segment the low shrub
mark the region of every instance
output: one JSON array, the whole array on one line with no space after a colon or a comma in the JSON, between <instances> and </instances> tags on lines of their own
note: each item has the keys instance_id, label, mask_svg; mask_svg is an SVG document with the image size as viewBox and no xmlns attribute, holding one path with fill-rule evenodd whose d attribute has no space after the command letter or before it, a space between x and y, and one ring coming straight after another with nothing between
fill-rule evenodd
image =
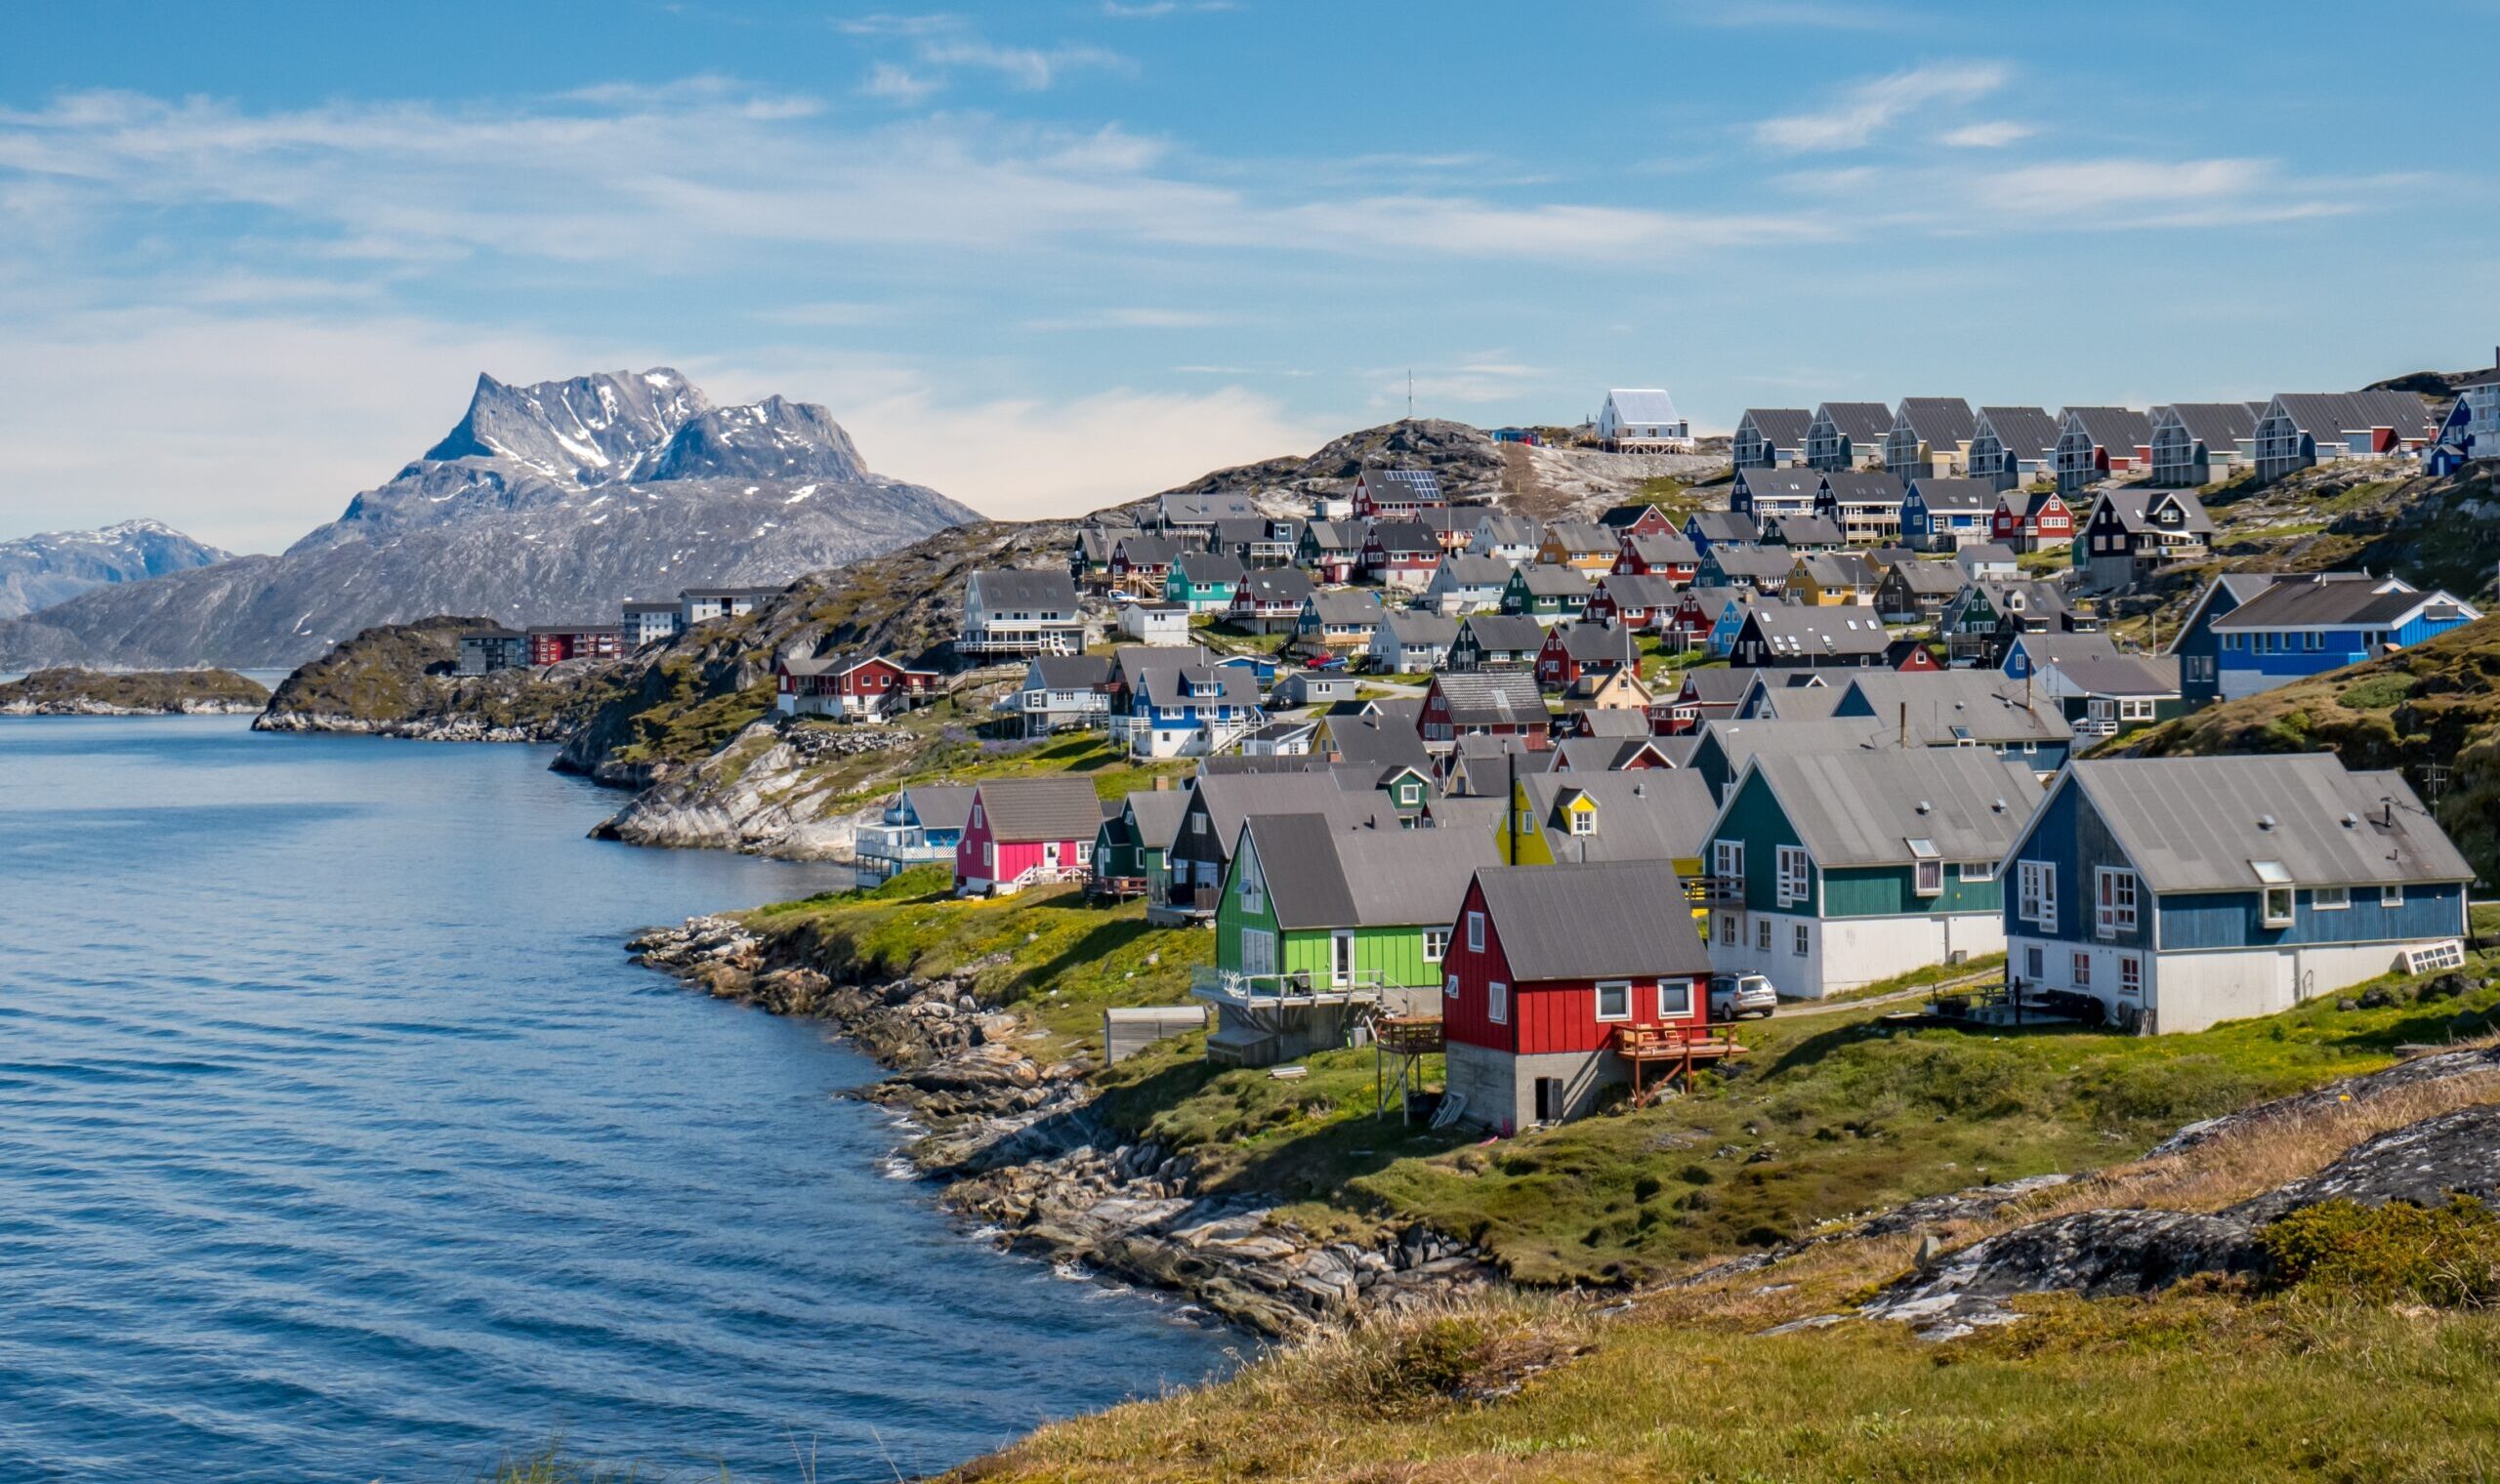
<instances>
[{"instance_id":1,"label":"low shrub","mask_svg":"<svg viewBox=\"0 0 2500 1484\"><path fill-rule=\"evenodd\" d=\"M2416 682L2411 675L2396 673L2388 673L2371 676L2346 688L2338 697L2340 704L2353 710L2383 710L2392 708L2413 695Z\"/></svg>"},{"instance_id":2,"label":"low shrub","mask_svg":"<svg viewBox=\"0 0 2500 1484\"><path fill-rule=\"evenodd\" d=\"M2479 1200L2460 1195L2437 1210L2397 1202L2369 1208L2349 1200L2330 1201L2295 1211L2267 1225L2257 1236L2271 1285L2319 1296L2343 1295L2376 1300L2410 1298L2447 1306L2481 1306L2500 1299L2500 1216Z\"/></svg>"}]
</instances>

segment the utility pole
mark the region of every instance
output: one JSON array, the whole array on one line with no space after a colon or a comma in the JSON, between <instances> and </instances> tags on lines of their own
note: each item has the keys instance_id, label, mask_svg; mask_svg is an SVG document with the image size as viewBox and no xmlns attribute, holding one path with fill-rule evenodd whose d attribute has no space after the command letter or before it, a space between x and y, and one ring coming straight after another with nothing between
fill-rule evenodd
<instances>
[{"instance_id":1,"label":"utility pole","mask_svg":"<svg viewBox=\"0 0 2500 1484\"><path fill-rule=\"evenodd\" d=\"M1413 379L1411 368L1407 370L1406 408L1406 418L1411 421L1414 415Z\"/></svg>"}]
</instances>

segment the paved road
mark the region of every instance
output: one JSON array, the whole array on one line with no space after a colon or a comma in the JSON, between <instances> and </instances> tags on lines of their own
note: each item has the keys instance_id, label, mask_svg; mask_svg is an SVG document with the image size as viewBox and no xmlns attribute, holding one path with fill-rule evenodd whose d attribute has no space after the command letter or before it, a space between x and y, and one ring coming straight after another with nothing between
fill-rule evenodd
<instances>
[{"instance_id":1,"label":"paved road","mask_svg":"<svg viewBox=\"0 0 2500 1484\"><path fill-rule=\"evenodd\" d=\"M1839 1013L1912 1000L1929 999L1955 989L1990 982L2000 976L2001 969L1991 969L1978 973L1871 998L1834 1002L1809 1002L1792 1008L1784 1003L1777 1013L1782 1018Z\"/></svg>"}]
</instances>

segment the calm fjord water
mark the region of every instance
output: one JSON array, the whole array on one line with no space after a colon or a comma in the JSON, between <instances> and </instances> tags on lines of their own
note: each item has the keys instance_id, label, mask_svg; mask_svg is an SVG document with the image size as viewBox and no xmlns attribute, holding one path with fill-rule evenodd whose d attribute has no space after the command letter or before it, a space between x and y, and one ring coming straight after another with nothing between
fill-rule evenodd
<instances>
[{"instance_id":1,"label":"calm fjord water","mask_svg":"<svg viewBox=\"0 0 2500 1484\"><path fill-rule=\"evenodd\" d=\"M881 1112L832 1095L876 1071L815 1027L712 1002L623 961L620 941L634 927L821 889L829 871L720 855L641 851L582 838L614 798L545 771L545 749L254 736L240 719L0 721L0 1479L457 1480L561 1433L573 1451L676 1475L726 1461L740 1478L797 1479L789 1439L815 1437L820 1479L885 1479L944 1466L1044 1420L1205 1377L1229 1342L1155 1300L1072 1282L964 1241L916 1186L880 1174L895 1135Z\"/></svg>"}]
</instances>

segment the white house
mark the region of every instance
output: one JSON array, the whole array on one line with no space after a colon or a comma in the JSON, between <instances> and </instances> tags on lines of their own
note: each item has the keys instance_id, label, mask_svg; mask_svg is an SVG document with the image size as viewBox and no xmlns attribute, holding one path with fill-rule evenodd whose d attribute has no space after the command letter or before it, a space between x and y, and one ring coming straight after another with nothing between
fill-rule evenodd
<instances>
[{"instance_id":1,"label":"white house","mask_svg":"<svg viewBox=\"0 0 2500 1484\"><path fill-rule=\"evenodd\" d=\"M1079 653L1085 647L1085 628L1080 602L1072 578L1065 570L1011 569L977 570L968 581L964 598L962 627L955 643L959 652L973 656L1027 656L1038 653Z\"/></svg>"},{"instance_id":2,"label":"white house","mask_svg":"<svg viewBox=\"0 0 2500 1484\"><path fill-rule=\"evenodd\" d=\"M668 599L652 600L629 600L624 603L620 641L629 648L674 636L681 631L681 610L679 601Z\"/></svg>"},{"instance_id":3,"label":"white house","mask_svg":"<svg viewBox=\"0 0 2500 1484\"><path fill-rule=\"evenodd\" d=\"M1669 452L1689 451L1693 442L1688 424L1678 414L1669 392L1660 389L1610 389L1594 422L1597 439L1608 450L1626 452Z\"/></svg>"},{"instance_id":4,"label":"white house","mask_svg":"<svg viewBox=\"0 0 2500 1484\"><path fill-rule=\"evenodd\" d=\"M1185 604L1166 602L1132 602L1120 605L1120 628L1144 644L1158 646L1176 646L1188 643L1190 612Z\"/></svg>"}]
</instances>

